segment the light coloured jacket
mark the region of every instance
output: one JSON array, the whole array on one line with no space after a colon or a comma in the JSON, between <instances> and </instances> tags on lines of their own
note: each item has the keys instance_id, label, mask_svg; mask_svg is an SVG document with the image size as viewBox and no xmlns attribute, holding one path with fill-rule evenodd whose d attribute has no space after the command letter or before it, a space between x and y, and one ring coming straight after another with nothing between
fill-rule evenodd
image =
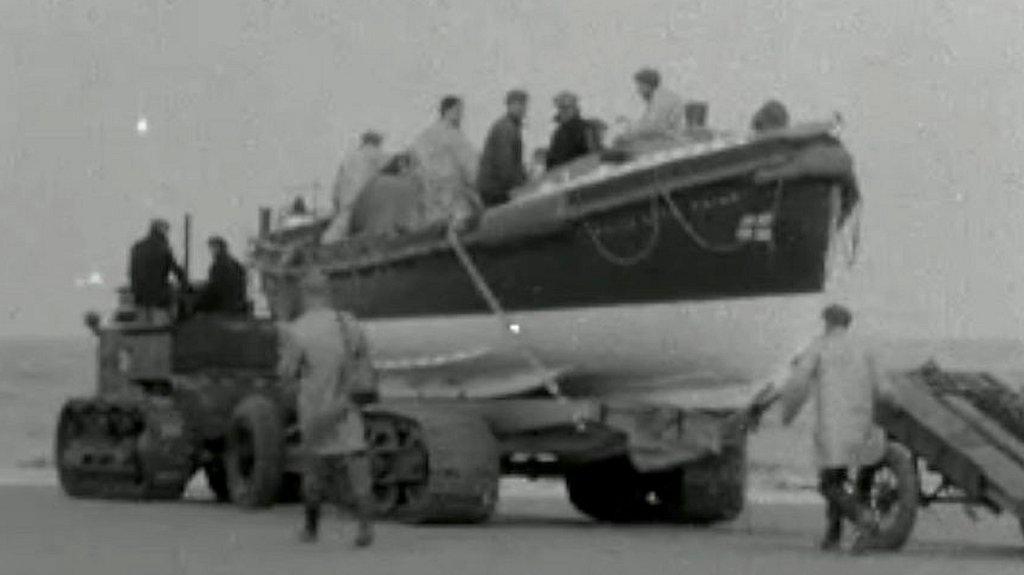
<instances>
[{"instance_id":1,"label":"light coloured jacket","mask_svg":"<svg viewBox=\"0 0 1024 575\"><path fill-rule=\"evenodd\" d=\"M341 455L366 450L364 426L360 410L352 401L352 392L365 383L358 380L366 372L357 362L369 362L364 336L356 321L349 315L325 307L310 310L291 323L281 326L279 373L285 382L299 378L298 413L304 449L312 455Z\"/></svg>"},{"instance_id":2,"label":"light coloured jacket","mask_svg":"<svg viewBox=\"0 0 1024 575\"><path fill-rule=\"evenodd\" d=\"M789 378L783 387L781 397L784 423L791 423L809 398L815 414L814 443L817 466L821 469L857 467L875 464L884 456L885 434L874 422L874 404L884 388L873 358L844 329L820 337L814 341L794 360Z\"/></svg>"},{"instance_id":3,"label":"light coloured jacket","mask_svg":"<svg viewBox=\"0 0 1024 575\"><path fill-rule=\"evenodd\" d=\"M654 92L641 117L629 127L624 137L631 139L638 139L661 136L673 136L680 132L685 126L685 104L681 97L674 92L663 87L659 87Z\"/></svg>"},{"instance_id":4,"label":"light coloured jacket","mask_svg":"<svg viewBox=\"0 0 1024 575\"><path fill-rule=\"evenodd\" d=\"M328 243L341 240L348 235L348 226L352 207L365 185L378 174L385 164L387 157L379 147L364 145L346 154L342 160L333 187L333 199L337 213L322 238L323 243Z\"/></svg>"},{"instance_id":5,"label":"light coloured jacket","mask_svg":"<svg viewBox=\"0 0 1024 575\"><path fill-rule=\"evenodd\" d=\"M461 130L443 121L438 121L419 135L412 147L425 186L423 206L426 222L449 221L453 217L463 217L473 213L479 202L475 187L478 165L478 154Z\"/></svg>"}]
</instances>

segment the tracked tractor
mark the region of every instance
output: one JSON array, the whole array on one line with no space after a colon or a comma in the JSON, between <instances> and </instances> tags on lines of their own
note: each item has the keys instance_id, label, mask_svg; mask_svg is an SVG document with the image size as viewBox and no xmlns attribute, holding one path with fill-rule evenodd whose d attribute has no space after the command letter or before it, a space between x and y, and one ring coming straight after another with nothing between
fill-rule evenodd
<instances>
[{"instance_id":1,"label":"tracked tractor","mask_svg":"<svg viewBox=\"0 0 1024 575\"><path fill-rule=\"evenodd\" d=\"M746 438L742 420L729 410L686 410L652 404L534 396L491 398L389 398L385 386L384 399L366 410L377 510L380 516L415 522L480 522L491 516L498 498L498 480L501 475L564 476L572 503L583 513L600 520L620 522L663 521L705 524L735 518L743 508L746 471ZM147 500L178 500L195 474L202 471L217 500L255 508L298 497L302 451L295 413L296 387L276 377L278 326L273 320L251 316L181 315L171 322L157 323L132 304L128 290L122 290L120 307L104 321L94 314L86 322L97 337L97 391L93 397L69 399L60 413L55 443L60 486L72 497Z\"/></svg>"}]
</instances>

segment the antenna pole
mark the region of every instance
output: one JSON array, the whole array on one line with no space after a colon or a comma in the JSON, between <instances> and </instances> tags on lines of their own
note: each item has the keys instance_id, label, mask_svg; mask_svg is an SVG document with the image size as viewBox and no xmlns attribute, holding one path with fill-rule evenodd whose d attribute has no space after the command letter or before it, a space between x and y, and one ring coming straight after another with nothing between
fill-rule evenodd
<instances>
[{"instance_id":1,"label":"antenna pole","mask_svg":"<svg viewBox=\"0 0 1024 575\"><path fill-rule=\"evenodd\" d=\"M183 266L186 282L190 281L190 255L191 245L191 214L187 213L184 216L184 224L183 228L184 238Z\"/></svg>"}]
</instances>

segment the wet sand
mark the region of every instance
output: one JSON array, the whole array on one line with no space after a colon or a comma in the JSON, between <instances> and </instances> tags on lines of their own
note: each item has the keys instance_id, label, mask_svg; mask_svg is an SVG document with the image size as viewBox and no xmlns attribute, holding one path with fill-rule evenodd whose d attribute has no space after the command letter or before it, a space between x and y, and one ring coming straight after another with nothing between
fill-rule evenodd
<instances>
[{"instance_id":1,"label":"wet sand","mask_svg":"<svg viewBox=\"0 0 1024 575\"><path fill-rule=\"evenodd\" d=\"M0 487L0 572L21 575L144 573L148 575L326 573L391 574L579 574L668 573L779 574L810 573L1019 574L1024 563L1024 538L1014 520L988 517L974 525L956 507L923 512L911 544L899 554L852 557L822 554L813 547L821 521L821 506L810 501L754 503L736 523L708 528L597 525L572 510L557 484L524 484L505 482L499 514L490 524L477 527L422 527L388 524L379 526L376 546L356 551L347 543L353 530L329 515L320 544L303 546L294 539L300 509L291 505L253 513L208 502L201 490L192 490L187 502L152 504L70 500L52 485L8 485Z\"/></svg>"}]
</instances>

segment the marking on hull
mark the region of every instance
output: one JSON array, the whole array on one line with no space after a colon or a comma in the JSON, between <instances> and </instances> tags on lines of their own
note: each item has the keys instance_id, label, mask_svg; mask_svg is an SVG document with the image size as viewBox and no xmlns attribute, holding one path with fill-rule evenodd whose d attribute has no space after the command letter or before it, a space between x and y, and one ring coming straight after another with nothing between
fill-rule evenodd
<instances>
[{"instance_id":1,"label":"marking on hull","mask_svg":"<svg viewBox=\"0 0 1024 575\"><path fill-rule=\"evenodd\" d=\"M457 351L452 353L444 354L373 361L374 368L384 371L390 371L416 369L435 367L457 363L462 363L485 356L491 352L491 348L478 348L473 350Z\"/></svg>"}]
</instances>

